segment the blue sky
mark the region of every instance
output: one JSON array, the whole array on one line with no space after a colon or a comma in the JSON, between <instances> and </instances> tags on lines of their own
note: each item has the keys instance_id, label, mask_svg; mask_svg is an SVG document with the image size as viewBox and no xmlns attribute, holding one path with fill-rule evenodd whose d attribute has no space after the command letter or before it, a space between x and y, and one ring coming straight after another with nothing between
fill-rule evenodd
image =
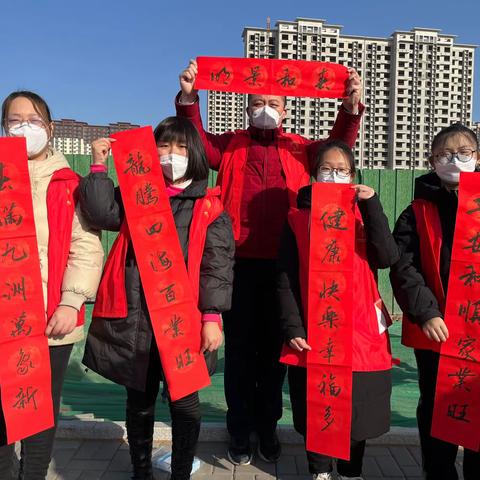
<instances>
[{"instance_id":1,"label":"blue sky","mask_svg":"<svg viewBox=\"0 0 480 480\"><path fill-rule=\"evenodd\" d=\"M93 123L105 123L120 121L154 125L163 118L173 113L173 98L178 89L178 75L189 59L198 55L225 56L243 56L243 45L241 35L244 26L264 26L269 15L273 26L278 19L292 20L298 17L322 18L331 23L344 25L343 33L361 35L388 36L395 30L408 30L415 26L439 28L445 33L458 35L459 42L480 44L480 0L459 0L452 2L441 0L392 0L294 1L250 0L232 1L104 0L36 0L25 0L21 2L0 2L0 43L1 47L0 98L17 89L31 89L43 95L50 105L55 118L72 118ZM480 120L480 52L476 53L475 101L474 119Z\"/></svg>"}]
</instances>

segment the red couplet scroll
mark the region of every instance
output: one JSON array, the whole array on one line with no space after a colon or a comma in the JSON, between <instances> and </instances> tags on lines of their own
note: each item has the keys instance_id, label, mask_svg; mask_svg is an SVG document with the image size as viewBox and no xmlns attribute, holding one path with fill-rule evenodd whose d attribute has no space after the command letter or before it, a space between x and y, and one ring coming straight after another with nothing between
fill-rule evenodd
<instances>
[{"instance_id":1,"label":"red couplet scroll","mask_svg":"<svg viewBox=\"0 0 480 480\"><path fill-rule=\"evenodd\" d=\"M307 367L307 435L306 444L307 450L346 460L350 459L350 447L352 404L352 307L354 287L352 283L355 245L355 235L354 192L350 185L342 185L315 183L313 187L310 233L307 329L307 341L313 350L306 352L296 352L289 348L284 349L281 361L288 364Z\"/></svg>"},{"instance_id":2,"label":"red couplet scroll","mask_svg":"<svg viewBox=\"0 0 480 480\"><path fill-rule=\"evenodd\" d=\"M433 437L476 451L480 451L480 187L480 173L462 173L460 178L459 199L453 245L445 314L445 321L449 330L449 339L442 345L437 380L434 412L431 432Z\"/></svg>"},{"instance_id":3,"label":"red couplet scroll","mask_svg":"<svg viewBox=\"0 0 480 480\"><path fill-rule=\"evenodd\" d=\"M251 94L261 94L304 97L342 98L346 96L346 84L349 76L347 68L339 64L322 62L291 60L244 58L214 57L197 57L198 73L195 83L195 89L224 91Z\"/></svg>"},{"instance_id":4,"label":"red couplet scroll","mask_svg":"<svg viewBox=\"0 0 480 480\"><path fill-rule=\"evenodd\" d=\"M46 318L32 201L25 138L0 138L0 309L1 313L0 344L1 359L0 374L1 405L6 427L6 438L8 445L54 426L53 409L51 393L51 374L48 341L44 334L46 326Z\"/></svg>"},{"instance_id":5,"label":"red couplet scroll","mask_svg":"<svg viewBox=\"0 0 480 480\"><path fill-rule=\"evenodd\" d=\"M201 327L200 314L192 291L166 190L151 126L118 133L111 136L116 140L111 146L126 216L149 312L152 325L171 399L174 401L209 385L210 379L203 355L199 353L201 345Z\"/></svg>"}]
</instances>

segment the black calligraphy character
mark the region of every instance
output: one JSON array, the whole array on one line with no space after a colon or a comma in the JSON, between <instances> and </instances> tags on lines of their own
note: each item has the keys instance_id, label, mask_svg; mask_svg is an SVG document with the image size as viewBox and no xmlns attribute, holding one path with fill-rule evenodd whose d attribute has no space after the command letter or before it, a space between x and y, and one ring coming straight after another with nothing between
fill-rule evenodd
<instances>
[{"instance_id":1,"label":"black calligraphy character","mask_svg":"<svg viewBox=\"0 0 480 480\"><path fill-rule=\"evenodd\" d=\"M456 383L454 383L453 388L461 390L463 389L468 392L472 391L467 386L466 378L470 377L474 377L476 376L468 366L463 368L459 368L459 370L453 373L448 374L449 377L453 377L456 379Z\"/></svg>"},{"instance_id":2,"label":"black calligraphy character","mask_svg":"<svg viewBox=\"0 0 480 480\"><path fill-rule=\"evenodd\" d=\"M146 234L150 236L161 233L163 226L164 225L160 222L156 222L149 227L147 228L145 228Z\"/></svg>"},{"instance_id":3,"label":"black calligraphy character","mask_svg":"<svg viewBox=\"0 0 480 480\"><path fill-rule=\"evenodd\" d=\"M331 281L331 285L327 287L325 280L323 282L323 290L319 292L319 297L322 299L330 298L334 298L335 300L340 301L340 298L335 294L339 291L339 287L338 283L334 280Z\"/></svg>"},{"instance_id":4,"label":"black calligraphy character","mask_svg":"<svg viewBox=\"0 0 480 480\"><path fill-rule=\"evenodd\" d=\"M322 395L326 396L328 391L329 396L338 397L342 390L340 386L336 385L335 381L337 377L331 373L329 375L329 379L327 382L327 375L323 373L323 378L321 382L318 386L319 390Z\"/></svg>"},{"instance_id":5,"label":"black calligraphy character","mask_svg":"<svg viewBox=\"0 0 480 480\"><path fill-rule=\"evenodd\" d=\"M329 263L340 263L340 247L339 247L336 239L332 239L326 247L326 253L322 260L322 263L328 262Z\"/></svg>"},{"instance_id":6,"label":"black calligraphy character","mask_svg":"<svg viewBox=\"0 0 480 480\"><path fill-rule=\"evenodd\" d=\"M330 328L330 329L334 328L338 328L337 322L339 317L338 316L337 312L329 305L326 310L322 316L322 320L318 323L318 326L326 326Z\"/></svg>"},{"instance_id":7,"label":"black calligraphy character","mask_svg":"<svg viewBox=\"0 0 480 480\"><path fill-rule=\"evenodd\" d=\"M283 86L281 87L291 86L295 86L296 81L296 77L291 75L288 67L283 68L284 76L276 80L278 82Z\"/></svg>"},{"instance_id":8,"label":"black calligraphy character","mask_svg":"<svg viewBox=\"0 0 480 480\"><path fill-rule=\"evenodd\" d=\"M170 331L171 333L171 338L177 338L178 336L182 336L184 335L182 331L180 329L180 324L184 322L184 321L181 317L174 314L171 319L168 328L164 330L164 335L167 335Z\"/></svg>"},{"instance_id":9,"label":"black calligraphy character","mask_svg":"<svg viewBox=\"0 0 480 480\"><path fill-rule=\"evenodd\" d=\"M168 304L176 300L176 294L174 289L172 288L176 285L173 283L160 290L160 293L165 294L165 298Z\"/></svg>"},{"instance_id":10,"label":"black calligraphy character","mask_svg":"<svg viewBox=\"0 0 480 480\"><path fill-rule=\"evenodd\" d=\"M480 233L477 232L473 237L467 241L471 244L468 246L462 248L464 249L471 249L473 254L474 253L479 253L480 251Z\"/></svg>"},{"instance_id":11,"label":"black calligraphy character","mask_svg":"<svg viewBox=\"0 0 480 480\"><path fill-rule=\"evenodd\" d=\"M323 213L320 219L323 223L324 230L332 229L341 230L347 230L347 228L341 226L342 218L347 214L342 209L338 208L333 214L329 215L327 210Z\"/></svg>"},{"instance_id":12,"label":"black calligraphy character","mask_svg":"<svg viewBox=\"0 0 480 480\"><path fill-rule=\"evenodd\" d=\"M334 344L332 338L329 338L327 344L324 349L320 350L319 354L320 352L322 355L323 353L322 358L327 359L327 360L330 365L332 357L335 357L334 350Z\"/></svg>"},{"instance_id":13,"label":"black calligraphy character","mask_svg":"<svg viewBox=\"0 0 480 480\"><path fill-rule=\"evenodd\" d=\"M331 90L331 87L324 85L327 84L329 80L325 77L328 71L325 67L320 72L318 81L315 87L320 90L324 89L327 90Z\"/></svg>"},{"instance_id":14,"label":"black calligraphy character","mask_svg":"<svg viewBox=\"0 0 480 480\"><path fill-rule=\"evenodd\" d=\"M152 260L150 262L150 266L154 272L159 272L159 266L162 267L162 271L166 271L173 265L172 261L168 257L166 251L158 251L155 253L151 253Z\"/></svg>"},{"instance_id":15,"label":"black calligraphy character","mask_svg":"<svg viewBox=\"0 0 480 480\"><path fill-rule=\"evenodd\" d=\"M17 282L5 282L5 284L9 289L8 293L3 293L2 297L9 300L18 296L22 296L23 300L26 301L25 281L24 277L21 277L21 280Z\"/></svg>"},{"instance_id":16,"label":"black calligraphy character","mask_svg":"<svg viewBox=\"0 0 480 480\"><path fill-rule=\"evenodd\" d=\"M467 338L462 338L458 341L457 346L458 344L459 350L458 355L463 359L472 361L477 362L476 358L471 355L476 349L474 345L476 341L476 338L471 337L467 334Z\"/></svg>"},{"instance_id":17,"label":"black calligraphy character","mask_svg":"<svg viewBox=\"0 0 480 480\"><path fill-rule=\"evenodd\" d=\"M22 253L16 254L16 245L10 246L9 242L7 242L4 253L3 252L0 256L4 264L8 256L14 262L18 262L24 259L28 256L25 250L23 249Z\"/></svg>"},{"instance_id":18,"label":"black calligraphy character","mask_svg":"<svg viewBox=\"0 0 480 480\"><path fill-rule=\"evenodd\" d=\"M7 184L10 180L10 178L5 175L4 170L4 164L0 162L0 191L2 191L8 188L10 190L14 189L13 188L11 185L7 185Z\"/></svg>"},{"instance_id":19,"label":"black calligraphy character","mask_svg":"<svg viewBox=\"0 0 480 480\"><path fill-rule=\"evenodd\" d=\"M480 274L477 273L473 265L469 265L465 268L470 271L468 272L458 278L464 282L464 286L472 286L475 284L480 282Z\"/></svg>"},{"instance_id":20,"label":"black calligraphy character","mask_svg":"<svg viewBox=\"0 0 480 480\"><path fill-rule=\"evenodd\" d=\"M180 354L176 356L175 360L176 360L177 367L178 369L182 369L191 364L195 362L194 361L189 348L187 348L184 353L180 353Z\"/></svg>"},{"instance_id":21,"label":"black calligraphy character","mask_svg":"<svg viewBox=\"0 0 480 480\"><path fill-rule=\"evenodd\" d=\"M447 416L453 418L454 420L461 421L468 423L470 423L470 421L467 417L467 408L470 406L467 404L460 405L458 404L449 404L448 407Z\"/></svg>"},{"instance_id":22,"label":"black calligraphy character","mask_svg":"<svg viewBox=\"0 0 480 480\"><path fill-rule=\"evenodd\" d=\"M126 162L129 166L123 173L125 174L130 173L134 176L141 175L145 175L151 171L150 167L144 165L144 161L141 152L136 152L136 159L131 152Z\"/></svg>"},{"instance_id":23,"label":"black calligraphy character","mask_svg":"<svg viewBox=\"0 0 480 480\"><path fill-rule=\"evenodd\" d=\"M17 373L20 375L26 375L28 372L30 368L34 368L34 366L29 353L25 353L22 348L20 348L19 357L19 359L16 366L17 368Z\"/></svg>"},{"instance_id":24,"label":"black calligraphy character","mask_svg":"<svg viewBox=\"0 0 480 480\"><path fill-rule=\"evenodd\" d=\"M260 66L253 66L255 67L250 67L251 75L245 78L244 81L246 82L251 86L256 86L257 84L258 77L260 76Z\"/></svg>"},{"instance_id":25,"label":"black calligraphy character","mask_svg":"<svg viewBox=\"0 0 480 480\"><path fill-rule=\"evenodd\" d=\"M228 81L231 75L231 71L230 73L225 66L222 69L215 73L216 72L211 72L211 80L216 82L218 83L222 83L226 85L229 83Z\"/></svg>"},{"instance_id":26,"label":"black calligraphy character","mask_svg":"<svg viewBox=\"0 0 480 480\"><path fill-rule=\"evenodd\" d=\"M332 407L328 405L325 409L324 415L323 420L324 418L325 423L324 427L321 430L322 432L328 429L334 422L334 417L332 413Z\"/></svg>"},{"instance_id":27,"label":"black calligraphy character","mask_svg":"<svg viewBox=\"0 0 480 480\"><path fill-rule=\"evenodd\" d=\"M146 206L153 204L157 204L158 202L157 189L149 182L148 182L136 192L136 201L137 205L140 204Z\"/></svg>"},{"instance_id":28,"label":"black calligraphy character","mask_svg":"<svg viewBox=\"0 0 480 480\"><path fill-rule=\"evenodd\" d=\"M13 201L11 204L3 207L0 217L0 227L11 225L15 225L17 226L21 224L23 220L23 216L20 214L15 212L16 205Z\"/></svg>"},{"instance_id":29,"label":"black calligraphy character","mask_svg":"<svg viewBox=\"0 0 480 480\"><path fill-rule=\"evenodd\" d=\"M37 410L36 400L35 396L37 393L38 389L34 389L30 386L25 391L21 386L19 392L16 396L16 401L13 405L13 408L21 409L25 409L31 402L35 410Z\"/></svg>"},{"instance_id":30,"label":"black calligraphy character","mask_svg":"<svg viewBox=\"0 0 480 480\"><path fill-rule=\"evenodd\" d=\"M32 330L32 327L28 325L25 328L26 317L26 313L24 310L19 316L10 322L14 325L14 329L11 331L10 336L15 337L17 337L21 335L29 336Z\"/></svg>"},{"instance_id":31,"label":"black calligraphy character","mask_svg":"<svg viewBox=\"0 0 480 480\"><path fill-rule=\"evenodd\" d=\"M480 300L472 303L469 299L466 305L461 304L459 308L459 315L463 316L465 322L471 321L471 323L480 322ZM473 307L473 312L471 312L471 307Z\"/></svg>"},{"instance_id":32,"label":"black calligraphy character","mask_svg":"<svg viewBox=\"0 0 480 480\"><path fill-rule=\"evenodd\" d=\"M474 199L474 201L477 205L477 208L467 211L466 213L470 215L476 212L480 211L480 198L476 198L478 199Z\"/></svg>"}]
</instances>

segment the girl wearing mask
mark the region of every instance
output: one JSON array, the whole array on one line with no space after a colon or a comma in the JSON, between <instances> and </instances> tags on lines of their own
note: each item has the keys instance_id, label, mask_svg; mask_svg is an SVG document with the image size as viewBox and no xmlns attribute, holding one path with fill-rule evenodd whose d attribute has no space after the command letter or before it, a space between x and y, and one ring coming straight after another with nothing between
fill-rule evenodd
<instances>
[{"instance_id":1,"label":"girl wearing mask","mask_svg":"<svg viewBox=\"0 0 480 480\"><path fill-rule=\"evenodd\" d=\"M478 164L478 142L474 133L468 128L460 124L455 124L440 131L433 140L430 162L434 171L417 178L413 202L398 218L393 234L400 251L400 260L392 267L390 276L396 300L405 314L403 342L414 349L418 370L420 396L417 412L417 419L421 443L424 473L427 480L456 480L458 476L455 463L459 446L434 438L430 435L434 405L439 356L435 343L445 342L449 336L449 330L444 320L443 301L436 286L442 284L445 299L447 294L450 265L458 202L458 188L460 172L474 172ZM441 243L439 265L431 264L426 254L432 247L430 240L422 234L425 224L431 225L441 223L439 243ZM480 453L464 449L463 469L465 480L477 479L480 471ZM419 338L409 342L406 335L418 331ZM426 214L432 208L439 221Z\"/></svg>"},{"instance_id":2,"label":"girl wearing mask","mask_svg":"<svg viewBox=\"0 0 480 480\"><path fill-rule=\"evenodd\" d=\"M128 314L126 318L93 318L87 339L84 360L85 365L107 378L127 387L126 426L135 480L153 479L151 456L154 426L155 404L162 378L162 368L132 244L128 240L128 246L121 262L123 270L118 280L112 283L113 278L105 272L99 292L105 284L117 289L119 281L124 281ZM185 261L190 253L189 230L194 219L194 205L207 197L215 201L207 189L208 165L199 134L189 120L170 116L156 127L154 134L175 222ZM230 308L233 274L234 241L229 217L223 212L208 227L201 263L198 307L202 314L202 352L215 352L222 343L221 313ZM127 227L120 192L107 176L106 162L112 140L104 138L92 142L93 163L90 174L81 182L81 203L86 216L97 228L120 232L119 239L112 248L108 261L118 258ZM200 428L200 411L198 391L176 401L169 400L172 423L172 480L185 480L189 478Z\"/></svg>"},{"instance_id":3,"label":"girl wearing mask","mask_svg":"<svg viewBox=\"0 0 480 480\"><path fill-rule=\"evenodd\" d=\"M48 338L50 359L55 426L57 422L62 386L73 344L83 339L84 302L95 297L101 274L103 259L103 251L98 233L89 229L76 205L79 177L71 170L64 155L52 149L49 143L53 135L53 123L48 105L39 95L28 91L20 91L10 94L2 104L1 125L7 136L22 137L26 139L34 218L38 246L46 316L45 334ZM21 440L20 475L15 477L15 444L0 447L0 470L2 479L23 478L29 480L45 479L48 471L56 427ZM2 418L0 429L5 436L5 426Z\"/></svg>"},{"instance_id":4,"label":"girl wearing mask","mask_svg":"<svg viewBox=\"0 0 480 480\"><path fill-rule=\"evenodd\" d=\"M380 299L376 282L376 272L378 268L389 268L398 258L398 251L389 229L388 222L378 197L370 187L363 185L353 185L357 195L355 249L353 279L356 300L353 307L353 356L352 415L350 461L338 460L337 469L341 479L361 479L362 466L366 439L377 437L388 431L390 423L391 365L390 347L385 317L376 305ZM299 252L307 247L305 240L309 235L309 220L312 196L312 186L306 186L299 190L296 209L291 209L281 240L277 289L280 305L280 312L285 339L289 346L298 351L311 350L306 333L307 329L304 314L306 307L301 304L301 291L308 291L308 278L301 278L299 271ZM351 149L341 141L332 141L320 147L314 167L314 173L317 182L352 183L355 177L355 163ZM304 367L288 366L288 377L294 424L295 429L306 438L307 373ZM306 451L309 469L317 480L332 480L333 458L318 453ZM309 216L303 223L305 231L294 230L290 223L294 216L305 216Z\"/></svg>"}]
</instances>

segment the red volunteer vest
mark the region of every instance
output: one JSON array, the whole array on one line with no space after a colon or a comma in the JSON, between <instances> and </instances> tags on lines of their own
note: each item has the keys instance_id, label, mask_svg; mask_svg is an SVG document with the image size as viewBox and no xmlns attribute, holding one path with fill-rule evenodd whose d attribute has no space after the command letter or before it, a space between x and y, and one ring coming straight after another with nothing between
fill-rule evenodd
<instances>
[{"instance_id":1,"label":"red volunteer vest","mask_svg":"<svg viewBox=\"0 0 480 480\"><path fill-rule=\"evenodd\" d=\"M131 241L127 223L124 221L107 259L98 291L92 316L102 318L125 318L128 314L125 285L125 264L128 247ZM194 296L198 302L199 292L200 270L208 227L223 211L223 206L219 198L220 191L218 187L213 189L207 189L207 195L195 202L189 234L187 270Z\"/></svg>"},{"instance_id":2,"label":"red volunteer vest","mask_svg":"<svg viewBox=\"0 0 480 480\"><path fill-rule=\"evenodd\" d=\"M81 177L69 168L64 168L54 172L48 187L46 200L49 233L48 256L47 313L47 321L51 318L61 300L61 290L64 273L67 266L71 243L73 218L78 198L78 187ZM85 309L83 305L78 316L77 326L84 325Z\"/></svg>"},{"instance_id":3,"label":"red volunteer vest","mask_svg":"<svg viewBox=\"0 0 480 480\"><path fill-rule=\"evenodd\" d=\"M419 237L421 264L423 276L427 286L431 289L438 301L441 311L445 312L445 294L442 283L440 273L440 256L442 241L442 231L440 218L437 207L434 203L421 199L417 199L412 202L412 207L415 215L417 231ZM425 349L440 352L441 344L428 339L423 332L420 326L411 322L406 315L404 315L402 325L402 343L406 346L418 349Z\"/></svg>"},{"instance_id":4,"label":"red volunteer vest","mask_svg":"<svg viewBox=\"0 0 480 480\"><path fill-rule=\"evenodd\" d=\"M355 292L350 293L355 296L353 311L353 324L354 332L352 346L352 371L379 371L391 369L392 364L391 350L388 332L379 333L379 315L383 313L388 325L392 322L380 296L375 276L368 264L366 250L366 238L359 210L356 207L356 238L353 274L354 278ZM309 244L310 211L306 209L294 209L289 210L288 221L296 237L299 259L299 275L302 303L304 314L308 311Z\"/></svg>"},{"instance_id":5,"label":"red volunteer vest","mask_svg":"<svg viewBox=\"0 0 480 480\"><path fill-rule=\"evenodd\" d=\"M217 180L217 185L221 186L222 190L221 200L231 218L235 240L239 240L240 230L240 207L244 181L244 171L251 139L247 130L237 130L222 157L222 161ZM283 133L277 138L279 155L285 177L289 196L290 206L295 208L298 189L310 183L309 164L306 149L306 140L299 135Z\"/></svg>"}]
</instances>

